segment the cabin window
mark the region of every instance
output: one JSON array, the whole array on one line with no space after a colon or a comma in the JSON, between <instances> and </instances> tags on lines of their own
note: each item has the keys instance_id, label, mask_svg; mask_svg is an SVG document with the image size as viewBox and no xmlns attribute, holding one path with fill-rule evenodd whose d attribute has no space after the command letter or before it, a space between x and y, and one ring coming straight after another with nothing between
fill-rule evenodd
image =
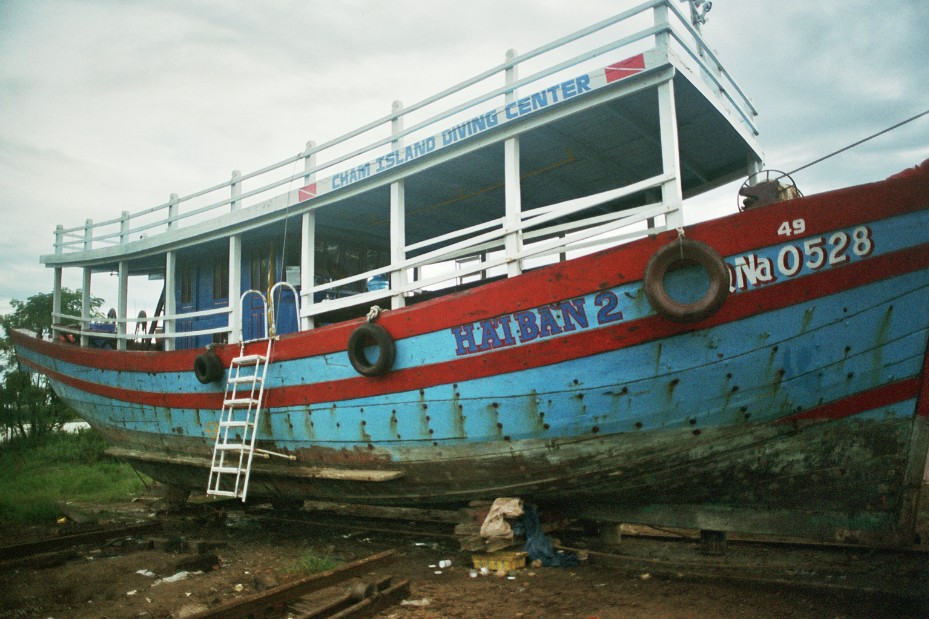
<instances>
[{"instance_id":1,"label":"cabin window","mask_svg":"<svg viewBox=\"0 0 929 619\"><path fill-rule=\"evenodd\" d=\"M194 278L195 272L192 264L183 264L180 268L180 304L188 304L193 302L194 298Z\"/></svg>"},{"instance_id":2,"label":"cabin window","mask_svg":"<svg viewBox=\"0 0 929 619\"><path fill-rule=\"evenodd\" d=\"M228 299L229 295L229 264L227 260L218 260L213 263L213 296L214 300L224 299Z\"/></svg>"}]
</instances>

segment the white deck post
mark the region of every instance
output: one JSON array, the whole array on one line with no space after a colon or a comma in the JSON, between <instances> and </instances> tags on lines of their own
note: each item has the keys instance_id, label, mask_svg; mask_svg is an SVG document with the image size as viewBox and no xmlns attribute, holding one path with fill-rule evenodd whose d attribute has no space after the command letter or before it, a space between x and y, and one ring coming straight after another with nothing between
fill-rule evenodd
<instances>
[{"instance_id":1,"label":"white deck post","mask_svg":"<svg viewBox=\"0 0 929 619\"><path fill-rule=\"evenodd\" d=\"M81 330L80 345L85 347L89 345L89 338L86 332L88 331L90 323L90 298L91 276L92 272L89 267L83 267L82 294L81 319ZM90 251L92 247L93 222L92 219L86 219L84 231L84 251Z\"/></svg>"},{"instance_id":2,"label":"white deck post","mask_svg":"<svg viewBox=\"0 0 929 619\"><path fill-rule=\"evenodd\" d=\"M90 300L91 296L90 291L91 286L92 272L90 267L83 267L82 295L81 316L81 331L80 344L83 348L89 345L89 337L87 334L90 324Z\"/></svg>"},{"instance_id":3,"label":"white deck post","mask_svg":"<svg viewBox=\"0 0 929 619\"><path fill-rule=\"evenodd\" d=\"M120 222L120 244L124 244L128 242L129 227L130 215L129 211L121 211Z\"/></svg>"},{"instance_id":4,"label":"white deck post","mask_svg":"<svg viewBox=\"0 0 929 619\"><path fill-rule=\"evenodd\" d=\"M118 269L118 285L117 312L116 333L118 337L116 344L117 350L127 350L127 341L125 338L127 331L127 324L126 320L128 311L128 262L124 260L119 262Z\"/></svg>"},{"instance_id":5,"label":"white deck post","mask_svg":"<svg viewBox=\"0 0 929 619\"><path fill-rule=\"evenodd\" d=\"M58 332L55 327L61 320L58 316L62 310L62 277L63 271L62 267L54 267L53 288L52 326L50 336L53 341L57 338Z\"/></svg>"},{"instance_id":6,"label":"white deck post","mask_svg":"<svg viewBox=\"0 0 929 619\"><path fill-rule=\"evenodd\" d=\"M228 306L230 310L228 317L228 326L230 330L228 337L228 343L238 343L240 339L242 316L242 311L240 299L243 291L241 289L242 246L241 235L237 234L229 237L228 294Z\"/></svg>"},{"instance_id":7,"label":"white deck post","mask_svg":"<svg viewBox=\"0 0 929 619\"><path fill-rule=\"evenodd\" d=\"M302 216L301 225L301 308L306 309L314 303L312 290L315 282L315 211L309 211ZM312 329L316 324L313 316L301 316L301 330Z\"/></svg>"},{"instance_id":8,"label":"white deck post","mask_svg":"<svg viewBox=\"0 0 929 619\"><path fill-rule=\"evenodd\" d=\"M683 227L683 201L680 172L678 129L676 115L673 80L669 80L658 86L657 91L659 110L659 118L663 173L671 176L671 179L663 183L661 188L663 203L676 209L666 215L666 227L671 230ZM662 4L654 8L655 26L670 26L667 5ZM666 32L656 35L656 46L668 55L670 44L670 35Z\"/></svg>"},{"instance_id":9,"label":"white deck post","mask_svg":"<svg viewBox=\"0 0 929 619\"><path fill-rule=\"evenodd\" d=\"M128 329L128 323L126 322L128 311L128 262L124 261L120 261L118 267L118 288L116 333L118 337L116 344L117 350L127 350L127 340L125 339ZM120 221L120 244L124 244L128 241L129 221L130 215L128 211L122 211Z\"/></svg>"},{"instance_id":10,"label":"white deck post","mask_svg":"<svg viewBox=\"0 0 929 619\"><path fill-rule=\"evenodd\" d=\"M391 265L401 264L406 260L405 241L405 187L403 179L390 184L390 229L391 251ZM395 291L403 291L407 283L407 274L405 269L391 270L390 281L390 288ZM395 114L391 124L392 134L396 135L403 131L403 118L400 114L403 106L401 101L394 101L391 111ZM405 306L405 298L401 292L397 292L391 298L391 309L397 309ZM392 141L392 148L398 149L403 147L403 138Z\"/></svg>"},{"instance_id":11,"label":"white deck post","mask_svg":"<svg viewBox=\"0 0 929 619\"><path fill-rule=\"evenodd\" d=\"M314 302L312 290L315 284L315 211L310 210L302 215L301 226L301 308L308 309ZM304 156L304 187L315 181L316 154L314 150L316 145L315 141L309 140L306 144L306 148ZM311 330L316 324L313 316L300 316L300 330Z\"/></svg>"},{"instance_id":12,"label":"white deck post","mask_svg":"<svg viewBox=\"0 0 929 619\"><path fill-rule=\"evenodd\" d=\"M167 229L172 230L176 228L176 223L179 207L179 197L177 193L172 193L169 198L168 213Z\"/></svg>"},{"instance_id":13,"label":"white deck post","mask_svg":"<svg viewBox=\"0 0 929 619\"><path fill-rule=\"evenodd\" d=\"M165 285L164 318L163 322L164 350L170 351L175 349L175 344L173 336L175 331L175 327L174 316L176 312L175 283L176 261L176 252L172 251L166 252Z\"/></svg>"},{"instance_id":14,"label":"white deck post","mask_svg":"<svg viewBox=\"0 0 929 619\"><path fill-rule=\"evenodd\" d=\"M518 258L521 248L521 232L519 232L521 209L520 166L519 137L513 137L506 140L504 144L505 221L505 227L509 232L505 235L504 243L507 260L507 277L513 277L522 273L521 262ZM510 85L518 79L516 65L511 65L505 71L505 85ZM507 104L516 100L516 90L509 90L504 97ZM509 64L515 60L517 53L515 49L509 49L506 54L506 60Z\"/></svg>"},{"instance_id":15,"label":"white deck post","mask_svg":"<svg viewBox=\"0 0 929 619\"><path fill-rule=\"evenodd\" d=\"M89 251L92 249L93 229L93 220L89 218L85 220L84 234L83 247L84 251Z\"/></svg>"},{"instance_id":16,"label":"white deck post","mask_svg":"<svg viewBox=\"0 0 929 619\"><path fill-rule=\"evenodd\" d=\"M241 180L240 182L241 172L238 170L233 170L231 174L230 189L231 196L230 197L230 212L240 209L240 202L238 198L241 194Z\"/></svg>"},{"instance_id":17,"label":"white deck post","mask_svg":"<svg viewBox=\"0 0 929 619\"><path fill-rule=\"evenodd\" d=\"M228 336L228 343L238 343L241 330L241 307L240 298L242 293L241 286L241 234L234 234L229 237L228 263L228 291L227 306L229 310L227 326L230 330ZM241 184L240 179L242 173L238 170L233 170L231 174L230 189L230 212L238 210L241 205L238 198L241 194Z\"/></svg>"}]
</instances>

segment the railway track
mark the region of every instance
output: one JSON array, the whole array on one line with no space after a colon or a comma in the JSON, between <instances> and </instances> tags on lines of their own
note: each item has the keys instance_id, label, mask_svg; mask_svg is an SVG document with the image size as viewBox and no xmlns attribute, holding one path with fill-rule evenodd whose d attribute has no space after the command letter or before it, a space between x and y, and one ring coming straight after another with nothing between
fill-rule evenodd
<instances>
[{"instance_id":1,"label":"railway track","mask_svg":"<svg viewBox=\"0 0 929 619\"><path fill-rule=\"evenodd\" d=\"M148 534L159 531L163 523L156 520L140 524L111 527L100 527L77 533L48 537L0 547L0 564L8 567L23 564L42 564L51 566L69 559L76 555L75 548L80 546L105 544L109 540Z\"/></svg>"},{"instance_id":2,"label":"railway track","mask_svg":"<svg viewBox=\"0 0 929 619\"><path fill-rule=\"evenodd\" d=\"M917 545L906 549L886 550L847 545L803 543L793 540L762 543L751 539L730 539L726 553L717 557L701 554L699 538L693 534L665 533L658 531L623 534L610 542L576 525L552 534L563 542L558 549L583 552L592 568L614 573L667 579L757 585L788 589L839 591L875 597L890 596L906 601L929 599L929 548ZM244 530L256 524L269 531L304 530L327 532L337 546L340 539L365 537L380 538L380 548L409 546L398 538L414 538L417 542L438 544L449 552L456 542L450 514L359 510L360 516L351 516L338 508L330 511L317 504L310 510L285 511L251 507L243 511L240 506L218 503L140 525L108 528L0 547L0 568L25 563L44 568L87 553L87 546L104 546L119 538L143 538L164 529L185 530L191 518L207 521L206 535L224 519L205 515L217 511L228 520L219 531L236 530L235 518L246 520ZM396 550L389 550L283 586L243 597L195 616L200 617L348 617L373 612L408 596L410 581L385 576L382 569L394 560ZM338 587L340 591L329 590L325 601L313 596L326 587ZM456 566L470 563L470 556L457 556ZM276 542L272 533L267 542L273 546ZM410 577L410 572L399 571L400 576Z\"/></svg>"},{"instance_id":3,"label":"railway track","mask_svg":"<svg viewBox=\"0 0 929 619\"><path fill-rule=\"evenodd\" d=\"M666 533L644 527L637 533L627 533L606 543L602 536L588 534L578 527L552 533L565 539L565 544L556 543L556 549L583 554L590 565L635 575L699 581L726 582L812 590L847 591L860 595L891 596L906 600L929 600L929 547L920 545L898 548L872 548L852 544L822 543L791 539L729 538L725 552L717 556L709 556L701 552L699 533ZM349 531L356 535L389 534L447 541L456 539L449 520L430 515L428 520L415 521L411 515L391 519L385 514L376 515L362 511L363 517L351 517L340 511L337 518L327 519L324 507L317 504L312 512L248 512L250 516L266 521Z\"/></svg>"},{"instance_id":4,"label":"railway track","mask_svg":"<svg viewBox=\"0 0 929 619\"><path fill-rule=\"evenodd\" d=\"M344 564L332 570L306 577L257 594L240 598L191 616L191 619L230 619L254 617L308 619L328 619L366 616L400 602L409 592L409 581L393 582L393 577L389 576L352 582L356 579L368 576L372 571L388 565L394 559L395 551L385 551L354 562ZM314 594L331 587L342 587L345 592L324 602L314 599Z\"/></svg>"},{"instance_id":5,"label":"railway track","mask_svg":"<svg viewBox=\"0 0 929 619\"><path fill-rule=\"evenodd\" d=\"M328 571L299 579L256 594L242 597L192 616L197 618L278 617L313 619L342 618L366 616L402 600L409 592L409 580L395 581L392 576L373 577L370 573L392 563L396 551L390 550L348 563ZM22 567L49 568L82 557L89 547L101 548L118 539L138 539L139 547L150 548L152 541L146 537L162 529L163 521L156 520L146 523L126 526L100 527L74 534L53 536L0 547L0 565L7 569ZM328 588L337 589L319 600L318 593ZM292 518L285 521L293 523L296 519Z\"/></svg>"}]
</instances>

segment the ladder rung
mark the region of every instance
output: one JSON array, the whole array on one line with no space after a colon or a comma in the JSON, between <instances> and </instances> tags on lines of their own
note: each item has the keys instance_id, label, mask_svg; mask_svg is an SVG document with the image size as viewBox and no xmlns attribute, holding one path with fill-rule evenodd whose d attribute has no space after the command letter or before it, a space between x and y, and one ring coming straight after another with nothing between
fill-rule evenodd
<instances>
[{"instance_id":1,"label":"ladder rung","mask_svg":"<svg viewBox=\"0 0 929 619\"><path fill-rule=\"evenodd\" d=\"M224 400L224 406L237 407L253 406L257 406L259 402L257 399L251 398L236 398Z\"/></svg>"},{"instance_id":2,"label":"ladder rung","mask_svg":"<svg viewBox=\"0 0 929 619\"><path fill-rule=\"evenodd\" d=\"M253 424L247 421L224 420L219 422L219 427L230 428L246 428Z\"/></svg>"},{"instance_id":3,"label":"ladder rung","mask_svg":"<svg viewBox=\"0 0 929 619\"><path fill-rule=\"evenodd\" d=\"M208 495L235 497L239 496L237 492L231 491L215 490L211 490L206 491Z\"/></svg>"},{"instance_id":4,"label":"ladder rung","mask_svg":"<svg viewBox=\"0 0 929 619\"><path fill-rule=\"evenodd\" d=\"M263 355L256 355L247 355L233 358L230 363L233 365L254 365L260 362L264 362L267 358Z\"/></svg>"},{"instance_id":5,"label":"ladder rung","mask_svg":"<svg viewBox=\"0 0 929 619\"><path fill-rule=\"evenodd\" d=\"M227 382L231 384L240 384L254 382L263 382L263 378L261 376L253 375L243 376L229 378Z\"/></svg>"},{"instance_id":6,"label":"ladder rung","mask_svg":"<svg viewBox=\"0 0 929 619\"><path fill-rule=\"evenodd\" d=\"M224 473L233 473L237 474L242 471L237 467L228 467L216 466L211 468L211 472L223 474Z\"/></svg>"}]
</instances>

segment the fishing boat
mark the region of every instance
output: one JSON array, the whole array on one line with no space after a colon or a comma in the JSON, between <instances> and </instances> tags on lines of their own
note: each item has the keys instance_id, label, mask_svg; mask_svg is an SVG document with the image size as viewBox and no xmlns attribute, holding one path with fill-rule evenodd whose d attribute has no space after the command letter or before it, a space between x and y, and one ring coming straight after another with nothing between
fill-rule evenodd
<instances>
[{"instance_id":1,"label":"fishing boat","mask_svg":"<svg viewBox=\"0 0 929 619\"><path fill-rule=\"evenodd\" d=\"M754 107L702 38L700 1L685 15L675 1L651 0L523 55L510 50L502 64L409 107L395 102L386 116L278 163L138 212L56 231L55 252L40 258L54 272L55 304L52 333L11 333L21 367L45 375L58 394L111 443L110 452L176 491L286 502L310 499L383 505L455 505L509 495L599 520L885 545L911 543L928 443L929 164L881 181L803 197L785 174L763 171ZM684 200L746 177L737 213L685 226ZM106 318L90 314L93 275L118 275L118 303ZM128 286L137 281L163 283L162 297L152 314L128 315ZM80 316L61 313L61 281L65 267L83 270L83 309Z\"/></svg>"}]
</instances>

